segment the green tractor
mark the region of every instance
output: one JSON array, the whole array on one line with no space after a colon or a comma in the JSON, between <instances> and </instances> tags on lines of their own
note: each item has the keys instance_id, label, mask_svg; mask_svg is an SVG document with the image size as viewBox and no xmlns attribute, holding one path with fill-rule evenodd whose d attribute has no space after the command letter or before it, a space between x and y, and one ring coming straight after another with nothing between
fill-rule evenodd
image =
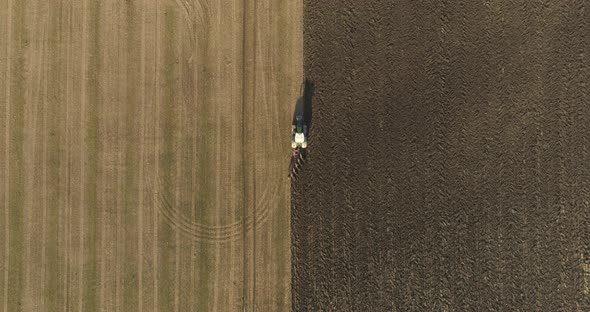
<instances>
[{"instance_id":1,"label":"green tractor","mask_svg":"<svg viewBox=\"0 0 590 312\"><path fill-rule=\"evenodd\" d=\"M306 148L307 146L307 126L303 119L303 115L296 115L295 122L292 126L292 148L299 148L297 147Z\"/></svg>"}]
</instances>

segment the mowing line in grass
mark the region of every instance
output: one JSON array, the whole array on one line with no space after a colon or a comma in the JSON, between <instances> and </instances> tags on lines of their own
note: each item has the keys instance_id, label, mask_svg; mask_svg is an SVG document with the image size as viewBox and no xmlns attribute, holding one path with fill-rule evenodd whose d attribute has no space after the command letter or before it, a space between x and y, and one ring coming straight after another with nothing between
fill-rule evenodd
<instances>
[{"instance_id":1,"label":"mowing line in grass","mask_svg":"<svg viewBox=\"0 0 590 312\"><path fill-rule=\"evenodd\" d=\"M21 311L24 289L24 237L23 226L24 218L23 213L25 192L24 161L23 147L24 143L24 107L26 103L25 94L25 68L26 64L25 53L27 45L27 34L25 26L25 2L20 2L14 3L11 23L14 25L11 30L13 33L10 48L14 49L9 54L10 61L9 89L9 113L7 117L11 120L7 123L9 134L9 141L7 145L8 155L9 176L7 188L8 210L9 233L8 244L9 253L8 262L8 291L6 301L7 311Z\"/></svg>"},{"instance_id":2,"label":"mowing line in grass","mask_svg":"<svg viewBox=\"0 0 590 312\"><path fill-rule=\"evenodd\" d=\"M195 154L196 161L195 165L195 174L193 178L195 182L194 197L194 214L193 223L198 224L208 224L210 220L211 199L210 195L215 191L208 180L213 172L210 167L211 159L209 135L212 124L210 120L212 113L212 104L214 99L210 98L213 92L210 82L212 80L214 71L211 63L211 59L215 52L211 47L211 39L216 35L215 31L211 26L209 16L205 13L202 28L202 36L197 41L196 91L196 100L197 104L195 114L196 123ZM206 311L210 309L209 300L211 295L210 282L211 261L210 250L211 244L202 239L194 244L195 255L193 256L196 275L194 282L195 291L194 298L196 309Z\"/></svg>"},{"instance_id":3,"label":"mowing line in grass","mask_svg":"<svg viewBox=\"0 0 590 312\"><path fill-rule=\"evenodd\" d=\"M6 44L7 48L2 48L3 57L0 60L6 66L4 74L2 78L2 113L0 117L2 121L2 140L4 147L2 153L3 158L2 165L2 169L3 175L2 179L3 191L2 203L5 207L9 207L9 186L10 168L9 166L10 152L9 148L10 144L10 120L9 116L10 112L10 78L11 64L10 59L12 34L11 29L12 25L12 6L11 1L7 1L7 7L0 11L4 16L5 25L0 34L1 37ZM9 215L9 209L5 208L0 215L3 227L2 230L3 238L1 239L2 253L2 288L0 294L2 307L2 311L7 311L8 299L8 289L9 243L10 232Z\"/></svg>"},{"instance_id":4,"label":"mowing line in grass","mask_svg":"<svg viewBox=\"0 0 590 312\"><path fill-rule=\"evenodd\" d=\"M82 307L84 311L95 311L99 310L98 293L98 288L100 284L100 277L98 273L98 238L100 234L98 208L97 181L99 173L100 156L102 152L102 145L99 137L99 133L100 95L98 84L102 70L102 65L100 61L100 31L101 25L99 17L101 9L101 3L97 1L89 4L87 12L88 26L88 50L86 88L86 102L84 120L85 120L84 139L85 158L83 160L85 168L83 185L84 193L83 211L84 219L83 225L84 231L84 242L83 279Z\"/></svg>"},{"instance_id":5,"label":"mowing line in grass","mask_svg":"<svg viewBox=\"0 0 590 312\"><path fill-rule=\"evenodd\" d=\"M60 208L65 195L62 171L65 165L62 160L62 144L65 144L65 134L62 127L64 122L63 113L64 88L62 84L65 72L63 64L64 60L62 46L62 38L63 8L60 3L52 7L53 13L50 18L49 33L49 46L48 89L46 106L47 110L46 130L47 150L47 177L48 183L46 225L46 280L45 285L46 307L47 311L57 311L63 304L64 296L63 285L63 278L64 272L62 254L64 246L60 246L60 229L62 225Z\"/></svg>"},{"instance_id":6,"label":"mowing line in grass","mask_svg":"<svg viewBox=\"0 0 590 312\"><path fill-rule=\"evenodd\" d=\"M121 191L124 195L123 212L124 242L124 259L123 294L122 311L137 311L139 304L139 291L137 283L137 266L141 260L138 256L138 215L143 207L139 206L141 193L141 184L138 180L140 161L141 140L140 125L141 125L139 96L137 82L141 81L140 72L141 61L138 56L141 46L139 31L139 18L137 5L132 1L127 1L125 7L127 26L126 35L127 47L127 66L125 78L127 85L125 120L125 169L123 187Z\"/></svg>"},{"instance_id":7,"label":"mowing line in grass","mask_svg":"<svg viewBox=\"0 0 590 312\"><path fill-rule=\"evenodd\" d=\"M177 19L176 12L172 6L166 6L164 10L163 48L164 52L162 68L164 75L161 114L161 137L163 144L159 154L159 179L158 184L161 194L171 200L176 186L175 165L176 130L176 93L174 92L178 69L176 62L176 54L175 47L177 27ZM159 258L158 279L159 283L158 296L158 308L162 311L174 311L175 257L176 247L175 230L162 219L158 228Z\"/></svg>"}]
</instances>

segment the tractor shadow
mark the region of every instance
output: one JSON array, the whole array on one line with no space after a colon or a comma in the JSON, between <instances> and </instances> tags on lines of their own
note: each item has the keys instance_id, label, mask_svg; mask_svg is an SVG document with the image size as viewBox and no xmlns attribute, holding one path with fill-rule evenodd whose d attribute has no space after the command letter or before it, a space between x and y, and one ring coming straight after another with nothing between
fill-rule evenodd
<instances>
[{"instance_id":1,"label":"tractor shadow","mask_svg":"<svg viewBox=\"0 0 590 312\"><path fill-rule=\"evenodd\" d=\"M303 114L304 120L308 127L308 133L312 126L312 119L313 109L312 111L313 98L315 91L314 83L311 81L306 79L302 84L300 94L300 96L297 101L294 110L292 124L295 124L295 119L297 115Z\"/></svg>"},{"instance_id":2,"label":"tractor shadow","mask_svg":"<svg viewBox=\"0 0 590 312\"><path fill-rule=\"evenodd\" d=\"M313 112L312 108L313 98L315 92L314 83L311 81L306 79L302 84L299 98L296 103L293 115L292 124L296 124L296 116L303 115L304 120L307 125L308 131L307 130L308 142L311 142L312 116ZM306 159L306 149L298 148L293 151L289 168L289 177L295 180Z\"/></svg>"}]
</instances>

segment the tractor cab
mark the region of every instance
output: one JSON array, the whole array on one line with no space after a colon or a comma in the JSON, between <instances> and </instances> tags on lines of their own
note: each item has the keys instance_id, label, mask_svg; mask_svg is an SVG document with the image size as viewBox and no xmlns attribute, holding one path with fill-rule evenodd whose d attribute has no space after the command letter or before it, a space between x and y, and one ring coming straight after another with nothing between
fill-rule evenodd
<instances>
[{"instance_id":1,"label":"tractor cab","mask_svg":"<svg viewBox=\"0 0 590 312\"><path fill-rule=\"evenodd\" d=\"M297 115L295 119L295 124L292 125L292 148L298 148L296 147L306 148L307 146L307 126L304 122L303 117L302 115Z\"/></svg>"}]
</instances>

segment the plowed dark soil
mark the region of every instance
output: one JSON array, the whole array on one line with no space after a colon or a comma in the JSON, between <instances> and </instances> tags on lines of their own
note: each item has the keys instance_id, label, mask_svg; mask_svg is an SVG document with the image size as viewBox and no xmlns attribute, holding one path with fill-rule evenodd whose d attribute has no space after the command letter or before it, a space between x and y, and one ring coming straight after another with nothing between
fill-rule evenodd
<instances>
[{"instance_id":1,"label":"plowed dark soil","mask_svg":"<svg viewBox=\"0 0 590 312\"><path fill-rule=\"evenodd\" d=\"M590 104L588 98L589 7L587 1L385 1L306 1L304 22L305 76L314 83L313 117L307 161L293 184L292 195L293 307L294 311L590 311Z\"/></svg>"}]
</instances>

